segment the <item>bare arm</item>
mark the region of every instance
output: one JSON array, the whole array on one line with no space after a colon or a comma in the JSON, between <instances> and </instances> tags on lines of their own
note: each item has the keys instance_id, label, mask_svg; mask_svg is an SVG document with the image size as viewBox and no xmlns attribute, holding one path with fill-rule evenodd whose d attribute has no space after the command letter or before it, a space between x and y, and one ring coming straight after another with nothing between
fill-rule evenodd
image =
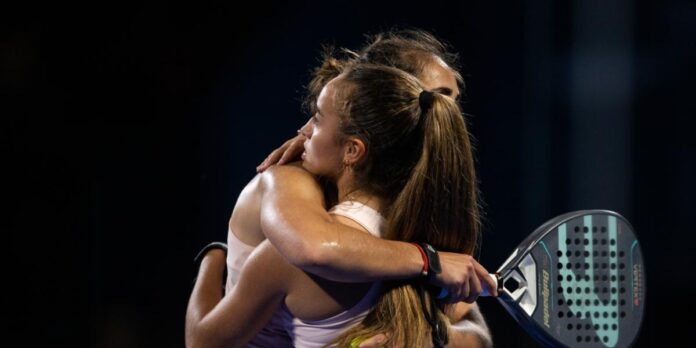
<instances>
[{"instance_id":1,"label":"bare arm","mask_svg":"<svg viewBox=\"0 0 696 348\"><path fill-rule=\"evenodd\" d=\"M414 262L422 267L422 260L418 263L418 254L405 243L391 242L383 242L369 236L356 237L355 231L348 228L330 231L334 234L322 235L327 231L327 217L312 211L314 215L307 215L305 221L298 221L298 212L305 208L310 208L318 201L323 203L320 189L304 191L298 188L289 186L282 169L275 169L279 172L271 174L267 180L269 187L280 187L287 190L269 196L270 205L266 207L266 225L269 232L264 232L292 264L305 270L333 280L348 282L353 281L367 281L379 278L411 278L420 275L421 268L414 266ZM442 272L434 279L433 284L444 288L449 292L448 303L455 303L461 301L471 303L477 299L482 287L488 288L491 295L497 296L496 284L488 277L488 271L469 255L441 252L440 257ZM304 135L298 134L270 154L257 168L257 172L262 172L275 164L283 164L298 159L303 150ZM299 191L307 194L295 203L281 202L278 197L290 197ZM343 241L343 245L339 243L336 233L348 232ZM279 220L285 224L275 229L267 224ZM288 204L293 204L295 210L281 214ZM348 258L361 258L351 262L352 266L347 264ZM292 245L280 245L276 242L289 241ZM364 249L368 244L373 248L370 253ZM293 214L294 218L287 219L288 214ZM312 221L318 224L312 226Z\"/></svg>"},{"instance_id":2,"label":"bare arm","mask_svg":"<svg viewBox=\"0 0 696 348\"><path fill-rule=\"evenodd\" d=\"M250 256L242 270L239 282L228 295L223 298L219 282L225 266L225 256L221 250L211 250L202 261L198 277L189 301L186 318L186 346L190 348L195 347L243 347L270 319L273 313L283 301L293 270L282 258L268 242L263 242Z\"/></svg>"},{"instance_id":3,"label":"bare arm","mask_svg":"<svg viewBox=\"0 0 696 348\"><path fill-rule=\"evenodd\" d=\"M303 169L293 166L274 166L262 174L263 194L261 208L261 226L265 235L284 257L292 264L304 270L330 280L345 282L365 282L386 279L400 279L418 276L423 266L422 258L417 248L407 243L380 239L337 222L325 210L323 193L316 180Z\"/></svg>"},{"instance_id":4,"label":"bare arm","mask_svg":"<svg viewBox=\"0 0 696 348\"><path fill-rule=\"evenodd\" d=\"M336 222L326 211L323 193L314 177L298 166L275 166L261 174L261 181L259 186L261 191L260 224L264 234L290 263L306 271L330 280L342 282L366 282L389 279L405 279L419 277L423 268L423 260L417 248L409 243L379 239L370 235ZM433 284L445 288L449 294L448 303L463 301L470 303L477 298L483 285L490 289L493 296L497 295L494 284L485 269L470 255L440 252L442 272L434 279Z\"/></svg>"}]
</instances>

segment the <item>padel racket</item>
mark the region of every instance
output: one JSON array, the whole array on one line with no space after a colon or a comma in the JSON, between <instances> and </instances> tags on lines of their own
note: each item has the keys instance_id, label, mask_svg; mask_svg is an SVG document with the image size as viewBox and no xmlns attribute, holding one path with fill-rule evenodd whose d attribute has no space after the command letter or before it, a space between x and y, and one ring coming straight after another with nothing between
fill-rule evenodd
<instances>
[{"instance_id":1,"label":"padel racket","mask_svg":"<svg viewBox=\"0 0 696 348\"><path fill-rule=\"evenodd\" d=\"M646 288L642 253L636 236L629 222L619 214L606 210L584 210L564 214L549 220L538 228L521 243L492 277L496 279L499 293L498 300L523 328L532 336L547 347L629 347L638 335L643 317Z\"/></svg>"}]
</instances>

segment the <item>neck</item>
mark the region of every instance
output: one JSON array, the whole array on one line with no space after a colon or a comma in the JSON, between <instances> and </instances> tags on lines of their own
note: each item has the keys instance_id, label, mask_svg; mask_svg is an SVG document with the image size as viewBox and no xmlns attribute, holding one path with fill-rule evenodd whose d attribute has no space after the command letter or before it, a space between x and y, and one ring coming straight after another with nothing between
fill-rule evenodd
<instances>
[{"instance_id":1,"label":"neck","mask_svg":"<svg viewBox=\"0 0 696 348\"><path fill-rule=\"evenodd\" d=\"M379 197L373 194L371 194L361 189L356 185L354 180L345 176L341 176L337 181L338 197L338 202L353 201L364 204L372 208L381 213L383 213L383 200Z\"/></svg>"}]
</instances>

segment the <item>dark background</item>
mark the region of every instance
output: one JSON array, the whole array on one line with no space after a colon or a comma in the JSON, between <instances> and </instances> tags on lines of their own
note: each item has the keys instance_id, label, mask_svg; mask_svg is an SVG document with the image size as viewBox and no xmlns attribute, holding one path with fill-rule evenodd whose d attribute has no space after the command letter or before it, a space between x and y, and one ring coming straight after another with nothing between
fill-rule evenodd
<instances>
[{"instance_id":1,"label":"dark background","mask_svg":"<svg viewBox=\"0 0 696 348\"><path fill-rule=\"evenodd\" d=\"M56 346L123 347L182 347L185 309L195 272L191 259L205 242L225 239L227 221L238 193L267 153L291 136L305 119L298 105L310 69L316 64L321 43L357 48L364 42L362 35L397 25L427 29L451 43L461 55L467 86L465 106L477 144L477 160L487 217L481 262L494 271L523 237L548 218L575 209L604 208L618 211L631 221L639 236L647 266L648 292L646 319L636 347L671 346L690 341L688 316L694 312L693 300L696 230L696 168L695 113L696 1L549 1L498 2L432 2L276 4L258 1L177 4L151 1L90 4L2 5L1 18L2 147L9 150L4 162L4 202L9 211L1 227L10 245L4 301L8 332L24 347L46 342ZM484 298L480 301L498 347L532 347L537 346L496 302Z\"/></svg>"}]
</instances>

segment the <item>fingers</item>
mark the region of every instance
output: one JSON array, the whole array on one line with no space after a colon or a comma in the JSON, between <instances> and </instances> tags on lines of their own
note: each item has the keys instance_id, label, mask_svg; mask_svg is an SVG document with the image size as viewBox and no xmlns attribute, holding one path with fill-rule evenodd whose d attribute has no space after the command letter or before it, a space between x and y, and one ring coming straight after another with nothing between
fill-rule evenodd
<instances>
[{"instance_id":1,"label":"fingers","mask_svg":"<svg viewBox=\"0 0 696 348\"><path fill-rule=\"evenodd\" d=\"M256 169L257 173L260 173L264 171L273 164L277 162L277 161L280 156L280 150L282 147L280 148L275 150L270 154L266 157L266 158Z\"/></svg>"},{"instance_id":2,"label":"fingers","mask_svg":"<svg viewBox=\"0 0 696 348\"><path fill-rule=\"evenodd\" d=\"M446 298L444 300L445 303L449 303L450 304L460 302L462 299L462 292L463 290L460 286L448 289L448 294Z\"/></svg>"},{"instance_id":3,"label":"fingers","mask_svg":"<svg viewBox=\"0 0 696 348\"><path fill-rule=\"evenodd\" d=\"M299 159L301 154L304 150L304 142L307 138L300 133L299 135L292 139L290 144L287 148L283 153L282 156L278 162L278 164L284 164Z\"/></svg>"},{"instance_id":4,"label":"fingers","mask_svg":"<svg viewBox=\"0 0 696 348\"><path fill-rule=\"evenodd\" d=\"M261 164L256 167L257 174L264 171L274 164L285 164L299 158L304 149L304 142L306 139L305 135L299 134L298 135L287 141L278 148L271 152Z\"/></svg>"},{"instance_id":5,"label":"fingers","mask_svg":"<svg viewBox=\"0 0 696 348\"><path fill-rule=\"evenodd\" d=\"M468 261L466 255L447 252L441 252L439 253L442 272L433 280L433 285L447 289L447 295L444 299L444 302L449 303L454 303L462 301L464 297L468 297L468 282L467 265Z\"/></svg>"},{"instance_id":6,"label":"fingers","mask_svg":"<svg viewBox=\"0 0 696 348\"><path fill-rule=\"evenodd\" d=\"M475 266L475 270L478 278L482 281L482 286L487 288L488 292L491 296L498 296L497 286L497 282L492 278L487 270L483 266L476 262Z\"/></svg>"},{"instance_id":7,"label":"fingers","mask_svg":"<svg viewBox=\"0 0 696 348\"><path fill-rule=\"evenodd\" d=\"M467 262L462 270L466 275L464 278L464 281L462 285L462 291L460 300L465 302L470 303L474 302L479 295L481 291L481 285L479 280L476 274L475 266L476 262L472 257L469 262Z\"/></svg>"},{"instance_id":8,"label":"fingers","mask_svg":"<svg viewBox=\"0 0 696 348\"><path fill-rule=\"evenodd\" d=\"M256 169L257 173L260 173L267 169L272 165L277 163L286 150L292 143L297 137L294 137L286 142L278 148L272 151L260 165Z\"/></svg>"},{"instance_id":9,"label":"fingers","mask_svg":"<svg viewBox=\"0 0 696 348\"><path fill-rule=\"evenodd\" d=\"M462 285L462 287L459 301L465 301L471 298L472 297L470 292L471 290L471 278L473 277L469 277L469 280L464 282Z\"/></svg>"},{"instance_id":10,"label":"fingers","mask_svg":"<svg viewBox=\"0 0 696 348\"><path fill-rule=\"evenodd\" d=\"M470 291L467 296L463 301L467 303L473 303L477 299L481 292L481 283L478 277L475 272L475 267L476 266L472 265L472 275L469 279L469 287Z\"/></svg>"},{"instance_id":11,"label":"fingers","mask_svg":"<svg viewBox=\"0 0 696 348\"><path fill-rule=\"evenodd\" d=\"M467 303L472 303L480 296L485 288L490 296L498 296L497 289L497 283L490 275L488 271L473 258L471 258L471 264L469 282L470 294L462 300Z\"/></svg>"},{"instance_id":12,"label":"fingers","mask_svg":"<svg viewBox=\"0 0 696 348\"><path fill-rule=\"evenodd\" d=\"M498 296L496 281L490 276L489 272L470 255L442 252L440 252L440 259L442 266L442 273L433 281L433 285L446 289L449 295L443 300L448 303L454 303L462 301L469 303L473 303L485 289L490 296Z\"/></svg>"}]
</instances>

